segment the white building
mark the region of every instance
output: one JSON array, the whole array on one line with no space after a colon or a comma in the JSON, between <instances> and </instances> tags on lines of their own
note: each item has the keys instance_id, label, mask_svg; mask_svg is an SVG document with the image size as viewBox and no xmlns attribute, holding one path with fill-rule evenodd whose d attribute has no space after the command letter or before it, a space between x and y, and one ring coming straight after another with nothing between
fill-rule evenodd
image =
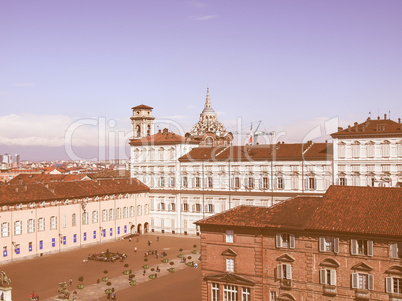
<instances>
[{"instance_id":1,"label":"white building","mask_svg":"<svg viewBox=\"0 0 402 301\"><path fill-rule=\"evenodd\" d=\"M1 219L0 224L0 247L2 251L0 258L1 263L38 256L48 253L53 253L120 238L137 232L141 233L149 231L149 188L135 179L118 179L116 180L102 180L94 181L90 180L66 182L29 183L10 184L0 186Z\"/></svg>"}]
</instances>

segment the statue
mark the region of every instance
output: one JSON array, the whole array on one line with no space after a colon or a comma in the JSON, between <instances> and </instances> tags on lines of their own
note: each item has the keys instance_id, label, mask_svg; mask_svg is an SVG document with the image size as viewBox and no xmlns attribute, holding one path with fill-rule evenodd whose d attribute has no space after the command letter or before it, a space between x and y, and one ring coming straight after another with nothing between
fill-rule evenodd
<instances>
[{"instance_id":1,"label":"statue","mask_svg":"<svg viewBox=\"0 0 402 301\"><path fill-rule=\"evenodd\" d=\"M59 285L60 286L57 292L59 293L59 294L58 298L60 299L64 299L68 300L69 298L70 293L68 291L67 287L67 283L65 282L60 282Z\"/></svg>"},{"instance_id":2,"label":"statue","mask_svg":"<svg viewBox=\"0 0 402 301\"><path fill-rule=\"evenodd\" d=\"M9 287L11 282L11 279L8 277L7 276L5 272L3 271L1 271L0 280L0 287Z\"/></svg>"}]
</instances>

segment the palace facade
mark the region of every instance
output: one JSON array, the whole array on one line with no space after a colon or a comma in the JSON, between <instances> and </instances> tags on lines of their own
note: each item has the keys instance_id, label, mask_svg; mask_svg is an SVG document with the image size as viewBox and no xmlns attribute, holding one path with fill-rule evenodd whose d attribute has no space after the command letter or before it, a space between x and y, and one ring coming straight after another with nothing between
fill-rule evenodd
<instances>
[{"instance_id":1,"label":"palace facade","mask_svg":"<svg viewBox=\"0 0 402 301\"><path fill-rule=\"evenodd\" d=\"M100 180L95 181L91 180L52 182L43 180L39 182L21 180L16 184L6 184L0 186L0 202L1 206L0 217L0 247L2 251L0 258L0 263L40 256L44 254L58 252L93 244L118 239L133 233L141 233L149 231L149 187L135 179Z\"/></svg>"},{"instance_id":2,"label":"palace facade","mask_svg":"<svg viewBox=\"0 0 402 301\"><path fill-rule=\"evenodd\" d=\"M315 300L319 301L342 300L377 300L398 301L402 300L402 188L330 186L324 196L318 197L300 196L284 201L269 208L262 207L240 206L197 222L201 229L202 279L202 301L268 300L273 301Z\"/></svg>"},{"instance_id":3,"label":"palace facade","mask_svg":"<svg viewBox=\"0 0 402 301\"><path fill-rule=\"evenodd\" d=\"M216 114L212 108L208 89L203 111L198 122L184 137L164 129L154 133L152 107L141 105L133 108L133 128L142 121L135 116L147 116L143 122L149 130L145 133L134 129L133 138L130 142L131 150L131 177L137 178L150 187L150 222L152 231L199 234L199 228L193 222L240 205L271 206L286 199L300 195L318 196L324 194L330 185L367 186L395 187L402 184L402 131L400 118L397 122L388 119L385 114L384 119L368 119L362 123L357 123L345 129L338 128L338 132L332 134L333 142L315 143L311 141L304 143L284 143L236 146L232 145L233 136L218 120Z\"/></svg>"}]
</instances>

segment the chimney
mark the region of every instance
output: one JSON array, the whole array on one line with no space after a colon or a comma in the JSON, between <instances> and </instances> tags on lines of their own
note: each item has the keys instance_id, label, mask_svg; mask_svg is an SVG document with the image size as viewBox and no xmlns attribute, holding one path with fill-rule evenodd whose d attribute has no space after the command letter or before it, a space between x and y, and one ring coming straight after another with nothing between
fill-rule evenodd
<instances>
[{"instance_id":1,"label":"chimney","mask_svg":"<svg viewBox=\"0 0 402 301\"><path fill-rule=\"evenodd\" d=\"M387 114L384 114L384 120L388 119L387 118Z\"/></svg>"},{"instance_id":2,"label":"chimney","mask_svg":"<svg viewBox=\"0 0 402 301\"><path fill-rule=\"evenodd\" d=\"M355 130L357 133L358 129L358 123L356 122L354 122Z\"/></svg>"},{"instance_id":3,"label":"chimney","mask_svg":"<svg viewBox=\"0 0 402 301\"><path fill-rule=\"evenodd\" d=\"M401 118L398 118L398 123L401 124Z\"/></svg>"},{"instance_id":4,"label":"chimney","mask_svg":"<svg viewBox=\"0 0 402 301\"><path fill-rule=\"evenodd\" d=\"M342 127L338 127L338 131L342 131L344 129Z\"/></svg>"}]
</instances>

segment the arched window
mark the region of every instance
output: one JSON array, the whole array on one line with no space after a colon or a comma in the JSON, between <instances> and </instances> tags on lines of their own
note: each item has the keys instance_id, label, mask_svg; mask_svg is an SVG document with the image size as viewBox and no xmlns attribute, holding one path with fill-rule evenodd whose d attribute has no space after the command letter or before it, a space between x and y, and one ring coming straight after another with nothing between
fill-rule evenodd
<instances>
[{"instance_id":1,"label":"arched window","mask_svg":"<svg viewBox=\"0 0 402 301\"><path fill-rule=\"evenodd\" d=\"M147 136L150 136L151 134L151 127L149 124L147 127Z\"/></svg>"},{"instance_id":2,"label":"arched window","mask_svg":"<svg viewBox=\"0 0 402 301\"><path fill-rule=\"evenodd\" d=\"M141 135L141 129L140 125L137 125L136 128L136 137L140 137Z\"/></svg>"},{"instance_id":3,"label":"arched window","mask_svg":"<svg viewBox=\"0 0 402 301\"><path fill-rule=\"evenodd\" d=\"M205 140L205 142L207 147L212 147L214 142L213 138L211 137L207 137Z\"/></svg>"}]
</instances>

